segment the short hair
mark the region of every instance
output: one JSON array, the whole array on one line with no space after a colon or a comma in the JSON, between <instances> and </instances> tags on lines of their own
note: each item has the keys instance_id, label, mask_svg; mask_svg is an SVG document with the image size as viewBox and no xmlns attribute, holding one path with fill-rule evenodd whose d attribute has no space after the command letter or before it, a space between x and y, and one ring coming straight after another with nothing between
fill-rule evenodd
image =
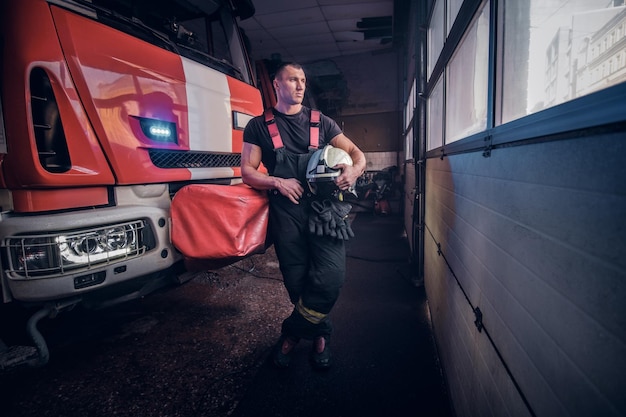
<instances>
[{"instance_id":1,"label":"short hair","mask_svg":"<svg viewBox=\"0 0 626 417\"><path fill-rule=\"evenodd\" d=\"M289 63L284 63L279 66L275 73L274 78L274 79L278 79L282 74L287 66L290 66L300 70L304 70L301 64L294 62L287 62Z\"/></svg>"}]
</instances>

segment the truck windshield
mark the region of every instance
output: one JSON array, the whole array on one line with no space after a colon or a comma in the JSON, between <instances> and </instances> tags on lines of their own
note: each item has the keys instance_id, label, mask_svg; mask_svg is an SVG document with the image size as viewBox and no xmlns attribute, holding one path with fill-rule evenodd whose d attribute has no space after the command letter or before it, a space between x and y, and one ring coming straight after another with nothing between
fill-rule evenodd
<instances>
[{"instance_id":1,"label":"truck windshield","mask_svg":"<svg viewBox=\"0 0 626 417\"><path fill-rule=\"evenodd\" d=\"M195 61L213 68L250 84L250 74L247 67L247 61L236 23L230 9L229 2L221 0L75 0L70 2L60 1L54 3L78 4L91 12L92 17L109 26Z\"/></svg>"}]
</instances>

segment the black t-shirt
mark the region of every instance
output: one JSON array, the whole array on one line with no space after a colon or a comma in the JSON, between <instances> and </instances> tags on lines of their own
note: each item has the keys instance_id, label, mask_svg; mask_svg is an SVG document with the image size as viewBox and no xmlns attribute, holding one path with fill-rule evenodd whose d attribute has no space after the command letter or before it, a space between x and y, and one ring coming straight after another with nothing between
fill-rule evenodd
<instances>
[{"instance_id":1,"label":"black t-shirt","mask_svg":"<svg viewBox=\"0 0 626 417\"><path fill-rule=\"evenodd\" d=\"M303 106L301 111L293 115L287 115L273 109L275 120L282 140L286 150L293 153L302 154L307 153L310 141L310 114L311 110L307 107ZM262 162L271 174L273 173L276 162L276 158L273 144L266 125L264 114L254 118L248 123L244 131L243 140L248 143L256 145L260 147L262 151ZM324 114L320 114L319 143L320 148L326 145L333 138L342 132L336 122Z\"/></svg>"}]
</instances>

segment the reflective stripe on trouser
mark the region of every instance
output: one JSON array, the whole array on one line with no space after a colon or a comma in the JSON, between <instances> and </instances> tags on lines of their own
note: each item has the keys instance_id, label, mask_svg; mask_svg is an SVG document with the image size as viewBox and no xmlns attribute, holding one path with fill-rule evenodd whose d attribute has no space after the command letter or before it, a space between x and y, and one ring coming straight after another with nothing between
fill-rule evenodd
<instances>
[{"instance_id":1,"label":"reflective stripe on trouser","mask_svg":"<svg viewBox=\"0 0 626 417\"><path fill-rule=\"evenodd\" d=\"M324 320L328 315L321 313L309 308L304 305L302 299L300 299L296 305L296 309L298 313L308 321L314 324L318 324Z\"/></svg>"},{"instance_id":2,"label":"reflective stripe on trouser","mask_svg":"<svg viewBox=\"0 0 626 417\"><path fill-rule=\"evenodd\" d=\"M328 340L332 332L332 323L328 316L327 316L317 324L314 324L307 320L298 312L297 308L294 308L290 316L285 319L282 324L282 334L296 338L313 339L319 336L325 336Z\"/></svg>"}]
</instances>

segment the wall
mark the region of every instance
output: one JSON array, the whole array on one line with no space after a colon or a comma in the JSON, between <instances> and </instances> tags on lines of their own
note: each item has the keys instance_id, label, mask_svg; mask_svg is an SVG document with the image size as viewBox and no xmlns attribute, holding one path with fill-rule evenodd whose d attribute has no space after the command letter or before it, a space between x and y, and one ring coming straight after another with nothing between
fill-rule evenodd
<instances>
[{"instance_id":1,"label":"wall","mask_svg":"<svg viewBox=\"0 0 626 417\"><path fill-rule=\"evenodd\" d=\"M457 415L462 416L611 416L626 415L626 302L626 143L623 132L498 149L487 159L480 153L468 153L426 160L425 281L438 349ZM474 308L480 309L484 326L479 332Z\"/></svg>"},{"instance_id":2,"label":"wall","mask_svg":"<svg viewBox=\"0 0 626 417\"><path fill-rule=\"evenodd\" d=\"M353 140L364 152L396 152L402 149L401 133L399 127L402 123L398 97L400 86L398 74L398 53L385 51L344 56L305 64L309 85L308 89L313 96L319 109L336 120L349 138ZM381 167L368 166L369 170L383 169L388 164ZM391 165L397 165L397 158Z\"/></svg>"},{"instance_id":3,"label":"wall","mask_svg":"<svg viewBox=\"0 0 626 417\"><path fill-rule=\"evenodd\" d=\"M382 113L398 110L398 102L399 84L397 64L398 57L396 52L378 52L337 57L332 59L342 73L346 83L348 94L340 112L342 116Z\"/></svg>"},{"instance_id":4,"label":"wall","mask_svg":"<svg viewBox=\"0 0 626 417\"><path fill-rule=\"evenodd\" d=\"M367 165L366 170L371 171L381 170L387 167L394 166L399 166L399 153L401 145L399 140L400 136L398 127L401 122L398 112L387 112L355 116L339 116L335 118L347 136L352 140L364 151L367 161Z\"/></svg>"},{"instance_id":5,"label":"wall","mask_svg":"<svg viewBox=\"0 0 626 417\"><path fill-rule=\"evenodd\" d=\"M346 116L339 115L334 118L342 128L345 134L358 144L363 150L371 152L379 152L392 151L397 152L400 148L400 142L399 125L402 123L398 112L385 112L380 113Z\"/></svg>"}]
</instances>

